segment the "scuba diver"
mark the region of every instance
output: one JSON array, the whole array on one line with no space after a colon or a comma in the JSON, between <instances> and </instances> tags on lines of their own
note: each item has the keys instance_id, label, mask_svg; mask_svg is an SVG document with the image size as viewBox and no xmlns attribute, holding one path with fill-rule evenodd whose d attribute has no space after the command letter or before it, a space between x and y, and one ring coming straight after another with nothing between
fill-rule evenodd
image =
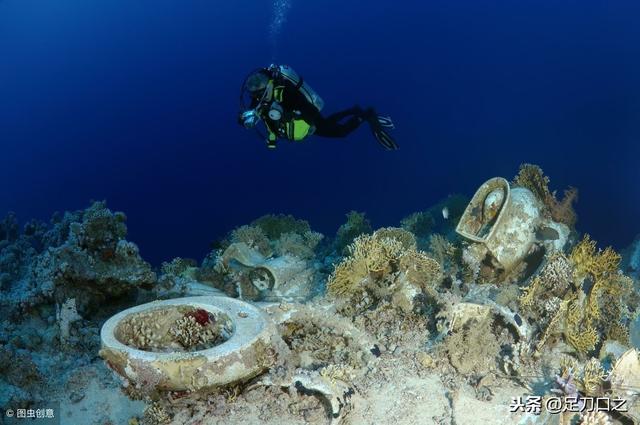
<instances>
[{"instance_id":1,"label":"scuba diver","mask_svg":"<svg viewBox=\"0 0 640 425\"><path fill-rule=\"evenodd\" d=\"M238 123L248 129L255 128L259 135L266 140L268 148L275 148L277 139L284 138L293 141L300 141L313 134L324 137L339 138L345 137L354 131L365 121L369 124L374 137L385 149L395 150L399 147L387 131L394 128L392 120L388 117L378 115L373 108L363 109L357 106L325 117L320 113L325 103L293 69L285 65L272 65L267 68L258 69L249 74L243 83L240 96L240 111ZM260 120L264 122L268 135L262 135L256 127Z\"/></svg>"}]
</instances>

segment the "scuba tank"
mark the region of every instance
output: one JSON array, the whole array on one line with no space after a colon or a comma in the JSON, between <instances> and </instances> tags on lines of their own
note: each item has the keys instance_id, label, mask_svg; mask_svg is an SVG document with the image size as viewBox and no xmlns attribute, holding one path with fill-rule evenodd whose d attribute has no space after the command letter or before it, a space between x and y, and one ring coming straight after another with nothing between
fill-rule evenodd
<instances>
[{"instance_id":1,"label":"scuba tank","mask_svg":"<svg viewBox=\"0 0 640 425\"><path fill-rule=\"evenodd\" d=\"M278 65L272 64L269 69L276 80L278 76L292 83L319 112L324 108L324 101L291 67L287 65Z\"/></svg>"}]
</instances>

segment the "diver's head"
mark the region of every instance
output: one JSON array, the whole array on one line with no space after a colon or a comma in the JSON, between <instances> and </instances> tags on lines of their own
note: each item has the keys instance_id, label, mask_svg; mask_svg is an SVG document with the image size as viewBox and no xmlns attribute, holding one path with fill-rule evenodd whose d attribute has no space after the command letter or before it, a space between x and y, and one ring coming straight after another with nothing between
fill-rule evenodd
<instances>
[{"instance_id":1,"label":"diver's head","mask_svg":"<svg viewBox=\"0 0 640 425\"><path fill-rule=\"evenodd\" d=\"M245 85L246 90L254 96L259 95L266 89L269 81L269 77L265 73L261 71L257 71L250 75L247 79Z\"/></svg>"}]
</instances>

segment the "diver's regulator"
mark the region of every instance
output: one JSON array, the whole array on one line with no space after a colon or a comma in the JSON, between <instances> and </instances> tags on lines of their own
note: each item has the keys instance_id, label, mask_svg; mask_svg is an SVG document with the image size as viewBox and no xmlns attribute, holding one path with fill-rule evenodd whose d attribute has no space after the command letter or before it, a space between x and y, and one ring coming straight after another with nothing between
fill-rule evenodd
<instances>
[{"instance_id":1,"label":"diver's regulator","mask_svg":"<svg viewBox=\"0 0 640 425\"><path fill-rule=\"evenodd\" d=\"M258 105L256 108L252 109L242 112L240 116L239 121L245 128L250 129L255 127L261 118L260 115L259 110L262 105ZM279 121L283 117L284 111L281 105L277 102L273 101L269 107L267 114L268 118L274 121Z\"/></svg>"}]
</instances>

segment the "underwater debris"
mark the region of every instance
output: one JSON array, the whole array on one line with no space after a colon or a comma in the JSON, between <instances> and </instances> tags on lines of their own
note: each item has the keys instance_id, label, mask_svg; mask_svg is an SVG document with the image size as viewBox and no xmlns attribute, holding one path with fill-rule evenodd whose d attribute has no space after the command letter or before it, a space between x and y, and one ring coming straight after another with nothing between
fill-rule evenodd
<instances>
[{"instance_id":1,"label":"underwater debris","mask_svg":"<svg viewBox=\"0 0 640 425\"><path fill-rule=\"evenodd\" d=\"M316 257L318 248L324 237L321 233L312 231L308 222L286 215L266 215L254 221L248 226L242 226L232 231L222 245L222 249L211 252L203 262L202 266L194 272L194 276L198 281L205 282L231 296L254 301L266 301L289 300L304 301L319 291L322 276L321 263Z\"/></svg>"},{"instance_id":2,"label":"underwater debris","mask_svg":"<svg viewBox=\"0 0 640 425\"><path fill-rule=\"evenodd\" d=\"M222 279L216 271L197 267L197 263L193 260L178 257L168 262L162 262L160 269L160 276L157 283L153 289L153 293L156 299L164 299L189 296L214 295L220 295L224 294L211 283L212 280L217 282Z\"/></svg>"},{"instance_id":3,"label":"underwater debris","mask_svg":"<svg viewBox=\"0 0 640 425\"><path fill-rule=\"evenodd\" d=\"M456 228L456 232L469 241L470 245L466 247L462 253L463 263L467 266L464 271L465 278L482 278L491 282L517 282L532 274L546 254L553 252L563 252L570 238L571 230L564 224L554 221L552 217L544 214L544 204L535 192L524 186L508 183L505 179L496 177L487 181L478 189L467 207ZM482 245L483 249L476 245Z\"/></svg>"},{"instance_id":4,"label":"underwater debris","mask_svg":"<svg viewBox=\"0 0 640 425\"><path fill-rule=\"evenodd\" d=\"M577 188L569 187L564 193L563 199L558 201L554 192L550 192L548 185L550 180L543 172L539 166L531 164L522 164L518 174L514 179L513 183L518 186L529 189L544 203L545 209L553 220L573 228L577 220L577 216L573 208L573 203L577 200L578 194Z\"/></svg>"},{"instance_id":5,"label":"underwater debris","mask_svg":"<svg viewBox=\"0 0 640 425\"><path fill-rule=\"evenodd\" d=\"M103 325L101 333L102 347L99 354L114 371L140 392L143 388L147 392L156 390L191 391L224 385L256 376L270 367L273 360L268 354L272 338L276 333L274 324L261 309L239 300L226 297L192 297L154 302L133 307L116 314ZM193 318L188 326L203 326L198 322L199 310L205 310L208 314L209 325L214 327L215 340L219 343L214 350L210 350L211 340L203 347L196 345L197 351L184 351L184 346L174 340L176 322L188 315ZM186 345L200 341L201 330L189 337Z\"/></svg>"},{"instance_id":6,"label":"underwater debris","mask_svg":"<svg viewBox=\"0 0 640 425\"><path fill-rule=\"evenodd\" d=\"M638 350L634 348L627 351L617 360L612 369L609 376L609 380L613 395L620 397L626 400L629 407L628 411L621 413L636 423L640 421L640 361Z\"/></svg>"},{"instance_id":7,"label":"underwater debris","mask_svg":"<svg viewBox=\"0 0 640 425\"><path fill-rule=\"evenodd\" d=\"M323 399L329 410L326 415L331 425L339 425L350 408L350 397L354 391L348 384L339 380L332 380L316 371L303 370L298 372L292 377L288 377L284 379L276 379L272 376L267 376L259 380L252 388L263 386L264 387L279 387L286 389L290 392L295 389L298 393L318 395Z\"/></svg>"},{"instance_id":8,"label":"underwater debris","mask_svg":"<svg viewBox=\"0 0 640 425\"><path fill-rule=\"evenodd\" d=\"M337 315L330 310L326 311L322 308L313 308L303 305L292 305L284 310L280 307L269 309L270 314L278 324L280 335L290 350L291 357L289 362L297 368L312 370L323 370L331 366L333 370L349 370L349 374L355 374L360 373L362 369L372 358L371 350L374 344L364 333L360 331L346 318Z\"/></svg>"},{"instance_id":9,"label":"underwater debris","mask_svg":"<svg viewBox=\"0 0 640 425\"><path fill-rule=\"evenodd\" d=\"M288 255L269 258L265 258L257 251L242 243L237 243L229 246L221 256L223 265L227 271L227 278L234 282L235 290L240 298L249 300L280 301L304 301L312 295L315 284L319 278L317 270L313 265L299 257Z\"/></svg>"},{"instance_id":10,"label":"underwater debris","mask_svg":"<svg viewBox=\"0 0 640 425\"><path fill-rule=\"evenodd\" d=\"M64 302L61 306L58 307L56 315L60 331L60 342L62 346L66 346L70 335L70 327L73 322L83 319L78 313L76 307L76 302L75 298L70 298Z\"/></svg>"},{"instance_id":11,"label":"underwater debris","mask_svg":"<svg viewBox=\"0 0 640 425\"><path fill-rule=\"evenodd\" d=\"M536 229L540 223L540 203L535 197L532 192L525 188L511 188L509 184L505 179L497 177L487 181L477 190L462 216L456 228L456 232L472 242L483 244L496 262L498 267L508 272L521 263L530 252L536 240Z\"/></svg>"}]
</instances>

